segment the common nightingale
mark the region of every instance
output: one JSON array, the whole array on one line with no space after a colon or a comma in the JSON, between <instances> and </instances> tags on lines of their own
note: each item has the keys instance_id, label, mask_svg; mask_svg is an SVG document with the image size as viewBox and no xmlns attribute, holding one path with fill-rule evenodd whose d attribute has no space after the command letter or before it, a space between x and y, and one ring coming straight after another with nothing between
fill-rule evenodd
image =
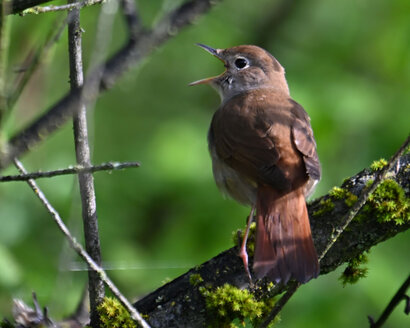
<instances>
[{"instance_id":1,"label":"common nightingale","mask_svg":"<svg viewBox=\"0 0 410 328\"><path fill-rule=\"evenodd\" d=\"M311 194L321 175L321 170L309 116L300 104L291 99L284 69L278 61L267 51L257 46L245 45L224 49L215 49L202 44L198 45L222 61L226 69L221 75L194 82L190 85L208 84L215 88L221 96L221 104L213 116L208 135L209 150L212 158L214 180L220 190L240 203L250 205L251 210L245 235L240 252L247 274L251 280L246 249L246 242L250 224L256 211L256 237L253 266L256 278L268 277L277 283L286 284L291 278L303 283L319 275L319 263L312 238L305 198Z\"/></svg>"}]
</instances>

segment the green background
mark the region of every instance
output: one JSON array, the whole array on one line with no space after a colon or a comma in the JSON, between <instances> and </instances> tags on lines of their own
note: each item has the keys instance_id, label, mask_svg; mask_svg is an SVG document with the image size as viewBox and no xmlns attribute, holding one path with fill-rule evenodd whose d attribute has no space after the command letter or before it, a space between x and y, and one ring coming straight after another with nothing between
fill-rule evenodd
<instances>
[{"instance_id":1,"label":"green background","mask_svg":"<svg viewBox=\"0 0 410 328\"><path fill-rule=\"evenodd\" d=\"M408 0L329 0L293 1L290 11L276 16L279 2L266 0L250 1L227 0L159 48L137 68L128 72L114 88L103 94L89 113L90 139L93 151L93 162L138 160L142 167L119 172L95 173L95 180L103 259L110 275L127 297L136 299L231 246L231 232L243 226L249 209L223 198L214 184L206 141L207 128L219 101L218 95L207 86L187 87L189 82L223 72L222 64L193 44L197 42L221 48L242 44L256 44L270 51L285 67L292 97L305 107L311 118L324 175L313 197L317 197L381 157L389 158L408 135L410 123L410 8ZM0 184L0 316L10 316L13 296L21 298L30 304L30 291L36 291L42 306L48 306L51 317L58 319L74 310L86 281L84 266L68 246L44 209L24 182ZM408 252L410 237L408 232L371 249L368 276L357 284L343 288L338 278L343 268L307 284L293 297L283 312L280 327L367 327L367 315L378 316L408 274L410 267ZM51 106L69 89L68 76L67 31L44 60L6 121L2 122L2 138L10 137ZM43 43L56 19L64 19L65 13L9 17L10 37L8 80L10 86L21 63L31 49ZM50 170L75 164L71 122L21 159L29 171ZM82 238L81 208L76 176L38 180L39 185L78 238ZM100 6L82 9L82 18L85 69L95 60L95 35ZM152 27L165 12L182 2L141 0L137 2L143 25ZM113 53L126 41L126 29L120 15L116 15L109 53ZM409 323L400 304L385 327L403 327ZM13 174L17 171L10 167L2 174Z\"/></svg>"}]
</instances>

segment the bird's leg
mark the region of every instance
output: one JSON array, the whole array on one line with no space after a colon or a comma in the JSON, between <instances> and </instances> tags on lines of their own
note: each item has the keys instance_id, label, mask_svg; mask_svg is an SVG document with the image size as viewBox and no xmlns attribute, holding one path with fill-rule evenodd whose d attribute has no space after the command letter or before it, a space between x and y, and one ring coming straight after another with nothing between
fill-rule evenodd
<instances>
[{"instance_id":1,"label":"bird's leg","mask_svg":"<svg viewBox=\"0 0 410 328\"><path fill-rule=\"evenodd\" d=\"M242 258L245 270L248 276L250 283L251 285L252 283L252 279L249 268L248 261L248 256L246 248L247 241L251 224L252 222L255 209L255 205L253 205L250 212L248 220L247 225L240 249L239 256Z\"/></svg>"}]
</instances>

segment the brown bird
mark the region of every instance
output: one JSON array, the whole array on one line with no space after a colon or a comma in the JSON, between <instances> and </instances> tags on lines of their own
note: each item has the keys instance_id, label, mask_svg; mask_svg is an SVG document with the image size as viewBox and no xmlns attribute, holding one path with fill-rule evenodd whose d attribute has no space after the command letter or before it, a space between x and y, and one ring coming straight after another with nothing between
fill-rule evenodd
<instances>
[{"instance_id":1,"label":"brown bird","mask_svg":"<svg viewBox=\"0 0 410 328\"><path fill-rule=\"evenodd\" d=\"M214 178L220 190L240 203L246 204L252 207L240 253L248 276L251 280L246 249L246 242L250 224L256 208L256 238L253 268L257 278L267 276L277 283L286 284L290 278L304 283L318 276L319 264L312 238L305 198L313 192L314 187L320 178L321 170L309 117L301 105L291 99L283 67L272 55L260 47L249 45L238 46L226 49L214 49L208 46L197 44L222 61L226 69L221 75L194 82L190 85L209 84L219 92L222 102L213 117L208 136L209 148L212 159Z\"/></svg>"}]
</instances>

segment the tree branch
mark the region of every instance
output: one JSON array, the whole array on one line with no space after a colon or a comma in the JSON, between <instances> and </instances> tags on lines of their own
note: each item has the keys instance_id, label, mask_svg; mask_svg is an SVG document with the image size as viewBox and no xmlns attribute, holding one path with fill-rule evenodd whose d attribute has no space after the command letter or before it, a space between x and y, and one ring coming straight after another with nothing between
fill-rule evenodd
<instances>
[{"instance_id":1,"label":"tree branch","mask_svg":"<svg viewBox=\"0 0 410 328\"><path fill-rule=\"evenodd\" d=\"M409 296L406 295L406 291L410 286L410 274L405 281L401 286L387 306L380 317L375 323L373 319L373 318L369 316L368 317L370 324L370 328L380 328L385 322L398 304L403 300L407 301L406 302L405 314L409 315L410 307L410 301Z\"/></svg>"},{"instance_id":2,"label":"tree branch","mask_svg":"<svg viewBox=\"0 0 410 328\"><path fill-rule=\"evenodd\" d=\"M149 316L149 322L152 327L203 327L207 321L206 307L204 298L201 294L198 287L203 286L217 287L227 283L240 288L248 288L248 280L241 261L237 254L239 250L235 247L220 254L153 292L134 304L139 311ZM321 275L328 273L377 244L394 236L398 233L410 229L409 210L408 206L403 214L405 219L401 224L393 220L384 222L377 217L378 209L372 208L372 203L368 202L359 213L359 218L353 220L349 226L322 259L321 264ZM309 204L308 209L311 220L311 226L317 252L321 254L338 231L344 224L345 216L351 208L350 200L360 195L376 177L377 171L366 169L347 180L341 186L347 197L341 197L333 191ZM399 158L397 167L388 172L389 181L394 181L405 195L407 203L410 195L410 153ZM190 278L192 274L199 274L203 280L202 284L193 284ZM268 295L273 296L283 292L283 288L276 288ZM380 188L388 188L388 185L382 184ZM258 291L260 281L253 291Z\"/></svg>"},{"instance_id":3,"label":"tree branch","mask_svg":"<svg viewBox=\"0 0 410 328\"><path fill-rule=\"evenodd\" d=\"M7 101L6 84L7 78L6 69L7 65L8 53L8 45L10 41L9 38L9 31L7 19L5 12L6 7L3 1L0 4L0 126L2 126L3 120L8 108L7 105ZM1 134L0 138L2 138Z\"/></svg>"},{"instance_id":4,"label":"tree branch","mask_svg":"<svg viewBox=\"0 0 410 328\"><path fill-rule=\"evenodd\" d=\"M108 60L90 73L86 79L83 87L72 90L61 99L44 114L29 126L13 137L2 151L0 159L0 170L10 165L14 158L18 158L58 129L71 117L75 110L79 105L80 99L84 100L84 106L95 100L101 92L106 90L113 86L118 80L126 72L133 66L138 64L155 49L169 39L177 34L181 28L193 23L197 18L209 10L212 6L222 0L192 0L183 4L165 15L155 27L154 29L147 31L141 31L137 37L132 32L128 43ZM98 80L98 89L92 88Z\"/></svg>"},{"instance_id":5,"label":"tree branch","mask_svg":"<svg viewBox=\"0 0 410 328\"><path fill-rule=\"evenodd\" d=\"M42 172L42 171L16 175L0 176L0 182L22 181L26 181L31 179L48 178L57 176L74 174L87 173L92 173L102 171L108 171L119 170L129 168L139 167L141 163L137 162L108 162L97 165L93 165L85 167L80 165L75 166L57 170L49 171Z\"/></svg>"},{"instance_id":6,"label":"tree branch","mask_svg":"<svg viewBox=\"0 0 410 328\"><path fill-rule=\"evenodd\" d=\"M82 214L86 248L88 253L97 265L101 266L101 252L98 225L96 199L95 194L94 181L92 173L81 172L78 176L82 206ZM74 8L68 14L69 18L68 29L68 45L69 53L70 81L71 91L83 86L82 42L80 20L80 8ZM77 164L86 167L91 166L91 159L88 138L86 107L80 101L79 108L74 112L73 119L73 127ZM88 272L90 308L90 323L92 327L97 328L100 326L100 321L97 307L103 302L105 294L104 285L102 280L96 271L90 270Z\"/></svg>"},{"instance_id":7,"label":"tree branch","mask_svg":"<svg viewBox=\"0 0 410 328\"><path fill-rule=\"evenodd\" d=\"M31 50L24 61L22 66L15 70L17 74L13 84L14 84L10 93L7 100L7 106L9 110L13 109L13 108L33 74L35 72L54 45L58 42L65 28L68 23L68 18L62 21L61 18L57 18L52 26L50 26L50 31L44 43L40 46L36 45L38 49L31 49Z\"/></svg>"}]
</instances>

